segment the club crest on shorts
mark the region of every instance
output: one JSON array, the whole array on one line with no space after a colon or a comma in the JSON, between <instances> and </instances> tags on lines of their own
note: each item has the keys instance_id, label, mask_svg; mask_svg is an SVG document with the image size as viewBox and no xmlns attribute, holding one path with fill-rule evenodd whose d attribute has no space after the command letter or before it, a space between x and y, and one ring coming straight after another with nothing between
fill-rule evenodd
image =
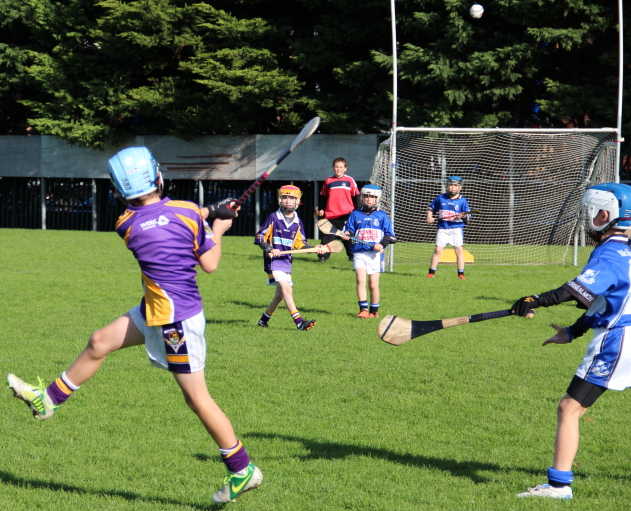
<instances>
[{"instance_id":1,"label":"club crest on shorts","mask_svg":"<svg viewBox=\"0 0 631 511\"><path fill-rule=\"evenodd\" d=\"M183 333L179 329L172 327L168 327L163 329L163 336L166 343L169 347L170 346L176 354L178 350L181 347L185 340Z\"/></svg>"},{"instance_id":2,"label":"club crest on shorts","mask_svg":"<svg viewBox=\"0 0 631 511\"><path fill-rule=\"evenodd\" d=\"M591 372L595 375L601 377L606 377L610 375L611 371L611 364L603 361L599 361L592 367Z\"/></svg>"},{"instance_id":3,"label":"club crest on shorts","mask_svg":"<svg viewBox=\"0 0 631 511\"><path fill-rule=\"evenodd\" d=\"M586 284L592 284L595 282L595 278L600 272L589 269L584 272L584 273L577 277L577 281L578 279Z\"/></svg>"}]
</instances>

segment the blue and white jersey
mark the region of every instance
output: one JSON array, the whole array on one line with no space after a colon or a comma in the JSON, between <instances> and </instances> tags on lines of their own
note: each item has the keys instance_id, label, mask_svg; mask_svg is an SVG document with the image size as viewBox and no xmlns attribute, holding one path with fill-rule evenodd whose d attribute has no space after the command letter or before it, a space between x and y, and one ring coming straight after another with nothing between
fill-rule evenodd
<instances>
[{"instance_id":1,"label":"blue and white jersey","mask_svg":"<svg viewBox=\"0 0 631 511\"><path fill-rule=\"evenodd\" d=\"M373 244L380 242L386 236L395 237L391 221L386 213L378 209L366 212L361 209L356 209L350 215L345 225L344 230L360 240L369 242ZM351 251L355 253L371 251L373 246L358 242L353 242L351 246Z\"/></svg>"},{"instance_id":2,"label":"blue and white jersey","mask_svg":"<svg viewBox=\"0 0 631 511\"><path fill-rule=\"evenodd\" d=\"M618 390L631 386L631 343L625 341L626 335L631 335L631 318L631 253L626 236L615 235L607 238L594 249L586 266L578 277L564 285L578 301L589 307L585 318L587 326L595 330L595 336L588 347L586 356L575 374L595 385Z\"/></svg>"},{"instance_id":3,"label":"blue and white jersey","mask_svg":"<svg viewBox=\"0 0 631 511\"><path fill-rule=\"evenodd\" d=\"M450 198L449 194L445 193L437 196L429 205L428 209L438 216L437 229L464 228L465 224L464 219L454 218L459 214L469 212L470 208L465 197L461 195L454 199Z\"/></svg>"}]
</instances>

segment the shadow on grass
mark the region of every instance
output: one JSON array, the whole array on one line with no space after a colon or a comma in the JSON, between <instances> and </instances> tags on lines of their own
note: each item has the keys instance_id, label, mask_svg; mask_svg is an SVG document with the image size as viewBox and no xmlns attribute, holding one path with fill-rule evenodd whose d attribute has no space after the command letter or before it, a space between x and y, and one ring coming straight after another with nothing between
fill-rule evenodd
<instances>
[{"instance_id":1,"label":"shadow on grass","mask_svg":"<svg viewBox=\"0 0 631 511\"><path fill-rule=\"evenodd\" d=\"M57 492L65 492L72 493L76 495L84 495L95 496L105 498L120 498L126 501L134 501L166 505L180 506L202 511L209 510L222 509L224 504L214 504L210 501L212 496L209 492L208 500L208 504L200 504L172 499L146 496L130 491L120 490L90 490L76 486L37 479L30 479L16 476L7 472L0 471L0 483L8 486L12 486L28 490L45 490Z\"/></svg>"},{"instance_id":2,"label":"shadow on grass","mask_svg":"<svg viewBox=\"0 0 631 511\"><path fill-rule=\"evenodd\" d=\"M352 456L362 456L386 460L398 464L429 468L447 472L456 477L465 477L478 484L485 484L495 480L493 476L485 477L478 472L498 472L517 471L536 476L540 476L544 473L543 469L511 468L502 467L494 463L489 463L473 461L461 461L410 454L402 454L384 449L355 445L326 442L320 442L310 439L285 435L270 434L254 432L240 435L244 438L278 439L302 444L309 454L295 456L301 460L322 459L340 459Z\"/></svg>"},{"instance_id":3,"label":"shadow on grass","mask_svg":"<svg viewBox=\"0 0 631 511\"><path fill-rule=\"evenodd\" d=\"M232 304L249 308L254 309L258 311L265 310L269 304L269 302L262 304L255 304L250 302L238 301L234 300L230 300L226 302ZM301 307L298 309L302 312L318 314L323 314L328 315L331 313L327 310L323 310L306 307ZM284 302L281 302L281 306L279 306L277 313L287 309L284 306ZM242 322L245 320L228 320L224 322ZM220 319L216 322L222 322ZM271 296L274 294L272 292ZM207 319L207 323L209 322Z\"/></svg>"},{"instance_id":4,"label":"shadow on grass","mask_svg":"<svg viewBox=\"0 0 631 511\"><path fill-rule=\"evenodd\" d=\"M206 324L245 324L250 323L250 321L241 319L224 319L226 320L218 319L206 319Z\"/></svg>"}]
</instances>

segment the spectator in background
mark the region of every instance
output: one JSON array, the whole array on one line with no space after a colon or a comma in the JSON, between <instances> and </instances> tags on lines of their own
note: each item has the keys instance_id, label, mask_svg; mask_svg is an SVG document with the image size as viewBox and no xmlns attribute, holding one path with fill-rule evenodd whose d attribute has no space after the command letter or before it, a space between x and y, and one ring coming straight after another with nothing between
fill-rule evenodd
<instances>
[{"instance_id":1,"label":"spectator in background","mask_svg":"<svg viewBox=\"0 0 631 511\"><path fill-rule=\"evenodd\" d=\"M347 161L343 158L336 158L333 162L333 167L334 175L326 179L320 193L320 198L318 212L318 216L323 217L331 222L330 223L336 228L342 231L351 212L361 206L360 197L360 193L355 181L352 177L345 175L347 170ZM350 261L353 261L353 255L350 241L344 241L346 253ZM322 240L322 244L326 244L338 238L331 234L324 234ZM330 253L319 255L318 262L324 262L330 257Z\"/></svg>"}]
</instances>

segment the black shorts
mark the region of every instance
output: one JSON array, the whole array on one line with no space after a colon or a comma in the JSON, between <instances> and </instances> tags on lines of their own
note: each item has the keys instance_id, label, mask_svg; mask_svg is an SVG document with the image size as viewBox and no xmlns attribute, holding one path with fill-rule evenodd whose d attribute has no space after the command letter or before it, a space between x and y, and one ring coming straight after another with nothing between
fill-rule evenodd
<instances>
[{"instance_id":1,"label":"black shorts","mask_svg":"<svg viewBox=\"0 0 631 511\"><path fill-rule=\"evenodd\" d=\"M572 380L566 392L571 397L581 404L583 407L588 408L592 406L596 401L608 388L595 385L575 375Z\"/></svg>"}]
</instances>

